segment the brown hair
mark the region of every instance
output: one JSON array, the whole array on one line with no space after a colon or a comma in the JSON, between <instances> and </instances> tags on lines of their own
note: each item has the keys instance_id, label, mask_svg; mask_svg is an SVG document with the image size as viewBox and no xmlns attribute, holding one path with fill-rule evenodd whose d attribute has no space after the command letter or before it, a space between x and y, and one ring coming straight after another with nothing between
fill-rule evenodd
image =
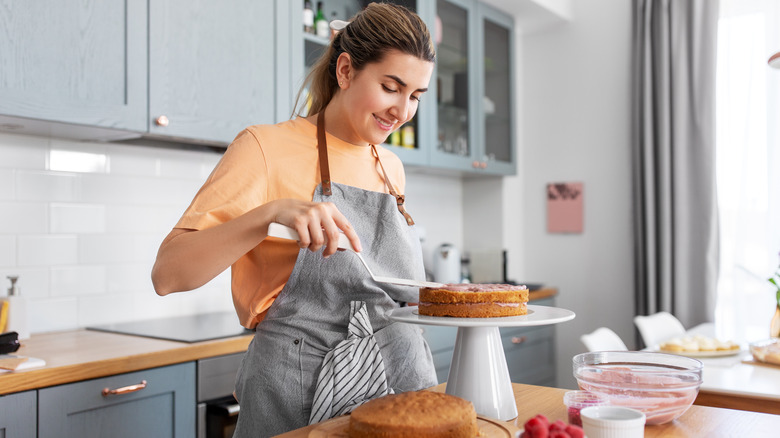
<instances>
[{"instance_id":1,"label":"brown hair","mask_svg":"<svg viewBox=\"0 0 780 438\"><path fill-rule=\"evenodd\" d=\"M349 53L353 68L358 72L371 63L381 62L385 54L393 49L429 62L435 62L435 49L427 27L417 14L402 6L385 3L370 3L365 9L356 14L345 28L335 34L328 47L307 76L296 98L293 115L310 115L318 113L328 105L338 87L336 75L336 64L340 53ZM305 103L298 109L301 96L308 87L311 105L305 114Z\"/></svg>"}]
</instances>

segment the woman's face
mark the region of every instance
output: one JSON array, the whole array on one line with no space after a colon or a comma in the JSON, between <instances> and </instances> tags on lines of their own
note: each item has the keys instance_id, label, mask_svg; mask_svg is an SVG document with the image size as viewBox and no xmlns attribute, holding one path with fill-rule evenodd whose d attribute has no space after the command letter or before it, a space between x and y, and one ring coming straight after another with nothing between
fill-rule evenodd
<instances>
[{"instance_id":1,"label":"woman's face","mask_svg":"<svg viewBox=\"0 0 780 438\"><path fill-rule=\"evenodd\" d=\"M368 64L362 71L348 70L351 74L346 74L341 88L343 106L340 112L345 118L341 138L353 144L380 144L386 141L389 134L411 119L415 115L421 98L427 90L434 66L431 62L394 50L386 54L380 62Z\"/></svg>"}]
</instances>

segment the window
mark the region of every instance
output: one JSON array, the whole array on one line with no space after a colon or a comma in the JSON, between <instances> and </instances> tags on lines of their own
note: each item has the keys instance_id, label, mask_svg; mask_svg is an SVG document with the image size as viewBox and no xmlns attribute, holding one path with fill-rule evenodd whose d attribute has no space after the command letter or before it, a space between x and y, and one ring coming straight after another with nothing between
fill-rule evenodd
<instances>
[{"instance_id":1,"label":"window","mask_svg":"<svg viewBox=\"0 0 780 438\"><path fill-rule=\"evenodd\" d=\"M720 221L720 273L715 319L719 337L745 341L753 341L769 337L769 326L775 307L775 289L767 280L780 263L780 143L780 70L768 67L766 60L780 49L780 3L775 0L721 0L718 39L716 109L717 184Z\"/></svg>"}]
</instances>

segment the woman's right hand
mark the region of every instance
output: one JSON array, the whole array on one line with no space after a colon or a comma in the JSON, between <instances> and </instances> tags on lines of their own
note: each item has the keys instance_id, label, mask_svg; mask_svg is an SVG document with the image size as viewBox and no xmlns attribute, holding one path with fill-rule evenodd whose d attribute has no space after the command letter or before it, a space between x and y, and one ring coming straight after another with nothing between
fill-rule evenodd
<instances>
[{"instance_id":1,"label":"woman's right hand","mask_svg":"<svg viewBox=\"0 0 780 438\"><path fill-rule=\"evenodd\" d=\"M336 252L338 248L339 234L343 232L357 253L362 250L359 238L351 224L338 209L335 204L328 202L315 202L290 199L282 199L265 204L273 210L271 222L276 222L294 229L299 234L299 246L315 252L320 250L324 245L323 256L328 257Z\"/></svg>"}]
</instances>

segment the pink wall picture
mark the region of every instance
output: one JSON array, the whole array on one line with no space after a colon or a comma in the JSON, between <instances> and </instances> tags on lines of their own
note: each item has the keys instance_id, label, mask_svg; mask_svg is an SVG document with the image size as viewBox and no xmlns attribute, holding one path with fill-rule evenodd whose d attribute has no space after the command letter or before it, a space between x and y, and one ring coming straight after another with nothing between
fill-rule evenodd
<instances>
[{"instance_id":1,"label":"pink wall picture","mask_svg":"<svg viewBox=\"0 0 780 438\"><path fill-rule=\"evenodd\" d=\"M547 185L547 228L549 233L583 233L584 189L584 184L580 182L574 182L572 183L551 183Z\"/></svg>"}]
</instances>

